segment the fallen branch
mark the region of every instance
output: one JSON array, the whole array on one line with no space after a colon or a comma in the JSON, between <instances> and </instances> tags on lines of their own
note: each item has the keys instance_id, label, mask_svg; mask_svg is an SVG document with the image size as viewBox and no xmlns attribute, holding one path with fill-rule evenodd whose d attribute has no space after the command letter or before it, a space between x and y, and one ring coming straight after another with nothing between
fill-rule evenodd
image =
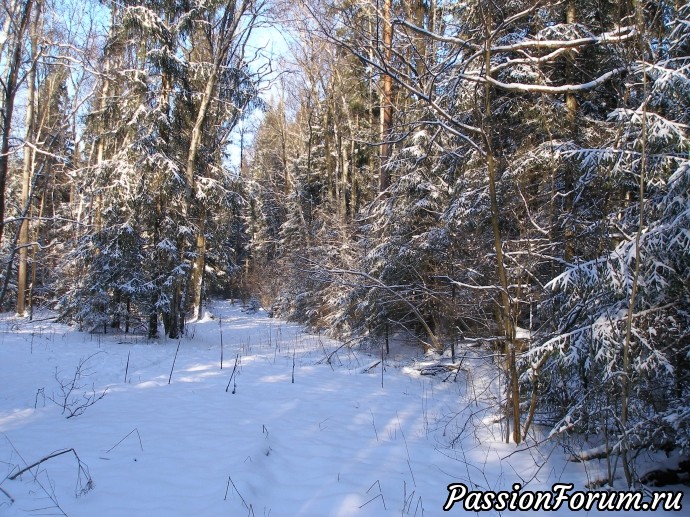
<instances>
[{"instance_id":1,"label":"fallen branch","mask_svg":"<svg viewBox=\"0 0 690 517\"><path fill-rule=\"evenodd\" d=\"M13 481L26 472L39 465L49 460L71 452L77 460L79 472L76 489L75 492L77 496L82 495L93 489L94 485L93 481L89 473L88 468L80 459L74 448L70 448L51 453L7 478ZM82 480L82 473L86 480L85 485Z\"/></svg>"},{"instance_id":2,"label":"fallen branch","mask_svg":"<svg viewBox=\"0 0 690 517\"><path fill-rule=\"evenodd\" d=\"M316 364L322 364L325 360L329 365L333 366L331 364L332 357L341 349L349 344L349 342L353 341L353 339L352 339L347 342L346 342L339 346L329 354L326 354L323 358L316 362Z\"/></svg>"},{"instance_id":3,"label":"fallen branch","mask_svg":"<svg viewBox=\"0 0 690 517\"><path fill-rule=\"evenodd\" d=\"M378 366L381 362L380 360L374 362L373 363L366 367L362 370L362 373L367 373L369 372Z\"/></svg>"}]
</instances>

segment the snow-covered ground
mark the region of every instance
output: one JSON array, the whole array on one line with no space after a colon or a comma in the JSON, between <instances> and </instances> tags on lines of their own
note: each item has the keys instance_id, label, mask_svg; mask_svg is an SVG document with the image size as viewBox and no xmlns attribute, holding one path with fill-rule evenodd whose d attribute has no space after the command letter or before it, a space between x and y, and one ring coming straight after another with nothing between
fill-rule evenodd
<instances>
[{"instance_id":1,"label":"snow-covered ground","mask_svg":"<svg viewBox=\"0 0 690 517\"><path fill-rule=\"evenodd\" d=\"M180 341L150 341L130 335L92 335L48 321L29 322L5 315L0 322L0 515L141 516L441 516L451 483L464 483L472 490L509 490L518 482L524 490L550 490L554 483L574 483L576 489L603 476L603 464L568 462L562 448L551 443L531 447L503 444L494 409L492 367L485 358L465 359L459 374L420 375L420 367L431 359L414 355L414 348L395 347L382 375L377 356L351 350L337 342L305 332L301 327L265 317L262 312L250 316L229 302L215 302L211 316L190 325L188 336ZM54 453L74 449L47 460L18 477L16 472ZM447 515L465 513L458 502ZM221 334L224 360L221 370Z\"/></svg>"}]
</instances>

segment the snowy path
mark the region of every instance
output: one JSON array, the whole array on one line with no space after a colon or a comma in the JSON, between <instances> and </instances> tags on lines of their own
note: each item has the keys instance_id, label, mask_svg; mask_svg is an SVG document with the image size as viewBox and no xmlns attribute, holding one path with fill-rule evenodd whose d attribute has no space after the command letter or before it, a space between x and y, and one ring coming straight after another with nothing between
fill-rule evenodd
<instances>
[{"instance_id":1,"label":"snowy path","mask_svg":"<svg viewBox=\"0 0 690 517\"><path fill-rule=\"evenodd\" d=\"M516 449L491 435L491 412L477 400L477 386L465 394L468 383L464 373L454 383L423 376L401 362L389 361L382 380L380 365L361 373L378 359L343 347L332 355L332 367L323 359L341 344L303 332L303 328L257 315L246 315L227 302L217 302L212 311L222 318L224 362L220 370L220 320L206 318L191 327L192 339L182 339L170 385L168 380L178 342L137 342L130 336L93 336L58 324L20 322L7 316L0 324L0 487L0 515L141 516L325 516L442 515L448 483L461 482L482 490L508 489L517 481L533 489L548 489L559 479L581 486L588 478L581 465L565 463L558 449L532 450L505 458ZM69 420L51 399L61 400L58 379L71 380L80 361L88 357L77 394L107 391L104 398ZM71 452L47 461L13 481L6 477L52 452L73 447L94 481L94 488L80 497L77 461ZM238 366L226 393L237 357ZM449 514L464 513L458 505ZM448 442L458 436L453 449Z\"/></svg>"}]
</instances>

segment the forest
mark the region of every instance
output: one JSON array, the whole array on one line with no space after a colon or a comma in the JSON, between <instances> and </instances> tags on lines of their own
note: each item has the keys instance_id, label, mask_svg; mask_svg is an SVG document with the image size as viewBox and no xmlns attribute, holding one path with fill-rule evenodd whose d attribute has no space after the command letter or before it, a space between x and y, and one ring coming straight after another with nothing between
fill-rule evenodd
<instances>
[{"instance_id":1,"label":"forest","mask_svg":"<svg viewBox=\"0 0 690 517\"><path fill-rule=\"evenodd\" d=\"M500 405L506 442L520 444L537 425L553 440L585 435L599 441L624 471L628 486L637 481L634 460L643 451L690 452L690 6L677 0L300 0L294 3L277 0L3 0L0 15L0 307L29 320L37 309L50 308L63 321L88 332L141 334L150 339L179 339L214 297L238 299L357 347L385 347L403 335L425 352L448 353L453 363L467 347L492 355L503 382Z\"/></svg>"}]
</instances>

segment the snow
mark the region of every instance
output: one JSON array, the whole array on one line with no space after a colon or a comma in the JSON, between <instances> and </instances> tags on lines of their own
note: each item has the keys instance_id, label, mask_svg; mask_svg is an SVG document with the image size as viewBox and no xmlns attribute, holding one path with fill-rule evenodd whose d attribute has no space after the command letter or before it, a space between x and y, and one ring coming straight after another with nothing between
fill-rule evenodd
<instances>
[{"instance_id":1,"label":"snow","mask_svg":"<svg viewBox=\"0 0 690 517\"><path fill-rule=\"evenodd\" d=\"M494 406L495 380L489 360L478 356L464 356L458 375L420 375L423 367L449 359L419 355L412 357L413 348L397 348L385 361L383 376L376 355L352 350L322 336L309 334L299 326L268 318L263 311L248 315L229 302L221 301L188 329L188 339L147 341L143 337L122 334L92 335L47 320L30 322L6 315L0 321L0 489L0 515L15 516L42 514L80 516L219 516L223 515L332 516L442 515L450 483L464 483L476 490L510 490L514 482L530 490L549 490L554 482L574 483L579 488L604 474L604 463L568 461L562 449L553 442L531 447L500 443L502 434ZM80 363L82 375L66 402L71 411L91 400L81 415L68 419L62 410L61 384L69 386ZM8 476L56 451L73 448L84 469L72 452L52 458L12 481ZM458 504L448 514L464 513ZM221 332L224 360L220 370Z\"/></svg>"},{"instance_id":2,"label":"snow","mask_svg":"<svg viewBox=\"0 0 690 517\"><path fill-rule=\"evenodd\" d=\"M526 340L528 341L532 339L532 330L519 327L515 327L515 335L516 339L521 340Z\"/></svg>"}]
</instances>

